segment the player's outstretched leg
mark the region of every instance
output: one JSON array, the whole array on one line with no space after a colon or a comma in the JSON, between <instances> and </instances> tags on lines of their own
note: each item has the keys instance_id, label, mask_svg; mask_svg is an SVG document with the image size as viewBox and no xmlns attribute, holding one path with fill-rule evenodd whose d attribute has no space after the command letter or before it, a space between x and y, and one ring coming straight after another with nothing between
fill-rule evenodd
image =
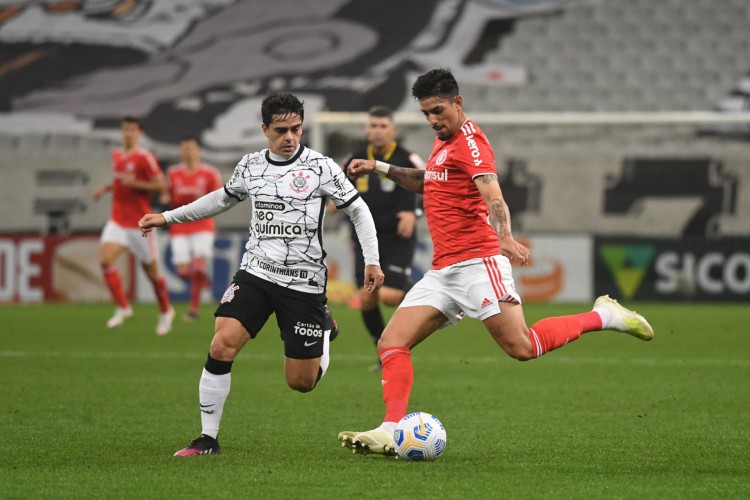
<instances>
[{"instance_id":1,"label":"player's outstretched leg","mask_svg":"<svg viewBox=\"0 0 750 500\"><path fill-rule=\"evenodd\" d=\"M651 326L643 316L635 312L624 307L615 300L606 295L597 298L594 304L594 310L601 310L609 312L611 318L608 324L603 325L603 329L613 330L627 333L642 340L649 341L654 338L654 332Z\"/></svg>"},{"instance_id":2,"label":"player's outstretched leg","mask_svg":"<svg viewBox=\"0 0 750 500\"><path fill-rule=\"evenodd\" d=\"M377 428L365 432L349 431L343 431L338 436L341 446L351 449L353 453L366 454L378 454L388 456L395 456L396 454L393 433L395 429L395 424L391 428L387 424L383 424Z\"/></svg>"},{"instance_id":3,"label":"player's outstretched leg","mask_svg":"<svg viewBox=\"0 0 750 500\"><path fill-rule=\"evenodd\" d=\"M206 434L201 434L199 437L191 441L190 445L176 452L173 456L180 457L213 454L220 454L221 452L218 440Z\"/></svg>"}]
</instances>

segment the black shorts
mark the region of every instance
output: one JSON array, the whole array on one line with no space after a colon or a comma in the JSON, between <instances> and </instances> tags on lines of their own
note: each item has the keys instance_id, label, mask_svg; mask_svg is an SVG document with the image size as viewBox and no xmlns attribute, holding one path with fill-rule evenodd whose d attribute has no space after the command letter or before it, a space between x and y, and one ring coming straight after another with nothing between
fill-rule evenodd
<instances>
[{"instance_id":1,"label":"black shorts","mask_svg":"<svg viewBox=\"0 0 750 500\"><path fill-rule=\"evenodd\" d=\"M393 232L381 233L377 234L381 269L385 275L384 286L407 291L412 287L411 268L416 246L416 235L406 239ZM365 264L361 247L358 242L354 239L355 273L355 282L359 288L363 286Z\"/></svg>"},{"instance_id":2,"label":"black shorts","mask_svg":"<svg viewBox=\"0 0 750 500\"><path fill-rule=\"evenodd\" d=\"M215 317L230 317L238 320L250 334L251 338L255 338L272 313L276 313L276 319L285 348L286 357L297 359L309 359L321 357L323 353L326 297L325 293L315 294L296 291L257 277L240 269L233 277L233 281L225 293L215 313Z\"/></svg>"}]
</instances>

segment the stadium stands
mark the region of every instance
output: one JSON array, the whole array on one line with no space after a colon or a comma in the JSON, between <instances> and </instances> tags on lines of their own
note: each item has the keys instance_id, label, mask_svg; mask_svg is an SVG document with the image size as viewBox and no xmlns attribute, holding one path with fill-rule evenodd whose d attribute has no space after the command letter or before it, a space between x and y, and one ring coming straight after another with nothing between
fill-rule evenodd
<instances>
[{"instance_id":1,"label":"stadium stands","mask_svg":"<svg viewBox=\"0 0 750 500\"><path fill-rule=\"evenodd\" d=\"M532 16L518 20L514 32L501 40L495 50L487 54L488 60L526 66L530 76L529 84L522 88L498 88L481 106L501 111L664 111L713 109L750 65L746 57L750 47L750 2L739 0L669 0L658 2L647 0L607 1L575 3L556 13Z\"/></svg>"}]
</instances>

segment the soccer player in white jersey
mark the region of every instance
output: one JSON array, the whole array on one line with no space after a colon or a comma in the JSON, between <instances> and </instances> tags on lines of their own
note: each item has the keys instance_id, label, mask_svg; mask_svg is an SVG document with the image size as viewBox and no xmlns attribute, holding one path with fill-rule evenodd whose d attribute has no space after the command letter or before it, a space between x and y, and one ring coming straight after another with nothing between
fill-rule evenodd
<instances>
[{"instance_id":1,"label":"soccer player in white jersey","mask_svg":"<svg viewBox=\"0 0 750 500\"><path fill-rule=\"evenodd\" d=\"M365 261L364 286L372 292L381 287L384 277L380 268L375 227L371 213L339 166L329 158L300 144L304 115L303 104L291 93L275 93L265 98L261 107L262 129L268 140L268 148L243 157L225 186L187 205L159 214L147 214L138 222L145 236L154 227L203 219L217 215L249 198L250 223L249 238L241 264L215 313L215 333L199 384L202 433L186 447L178 451L174 456L187 456L219 453L218 433L224 404L230 389L232 362L246 343L257 335L271 314L275 313L285 347L285 377L290 388L304 393L313 390L329 365L329 343L338 334L338 328L326 306L327 271L322 243L322 226L328 199L350 216L361 242Z\"/></svg>"},{"instance_id":2,"label":"soccer player in white jersey","mask_svg":"<svg viewBox=\"0 0 750 500\"><path fill-rule=\"evenodd\" d=\"M382 368L382 388L386 410L382 425L368 432L346 431L339 434L341 445L360 453L395 454L393 431L400 419L405 416L413 380L413 369L410 356L410 350L441 327L455 323L465 315L480 320L498 345L511 357L523 361L533 359L575 340L583 333L607 329L624 332L644 340L653 339L653 330L643 317L623 307L605 295L595 301L593 311L570 316L546 318L527 328L519 296L515 289L511 268L510 258L523 265L529 261L529 250L514 239L511 230L510 214L499 185L493 151L484 133L465 113L457 82L448 69L436 69L423 74L413 83L412 94L437 137L425 170L403 168L372 160L353 160L348 167L349 174L355 177L377 171L407 189L424 195L424 209L434 246L433 267L408 293L386 327L378 344Z\"/></svg>"}]
</instances>

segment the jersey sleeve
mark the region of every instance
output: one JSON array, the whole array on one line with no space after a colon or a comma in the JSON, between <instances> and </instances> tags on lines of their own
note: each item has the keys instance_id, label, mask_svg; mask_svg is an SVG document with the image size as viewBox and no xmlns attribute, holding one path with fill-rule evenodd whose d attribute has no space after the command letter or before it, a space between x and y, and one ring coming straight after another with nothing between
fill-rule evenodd
<instances>
[{"instance_id":1,"label":"jersey sleeve","mask_svg":"<svg viewBox=\"0 0 750 500\"><path fill-rule=\"evenodd\" d=\"M426 166L426 164L420 156L415 153L409 153L409 160L411 164L412 167L421 170L425 170Z\"/></svg>"},{"instance_id":2,"label":"jersey sleeve","mask_svg":"<svg viewBox=\"0 0 750 500\"><path fill-rule=\"evenodd\" d=\"M149 152L144 152L142 156L142 161L139 162L139 167L141 176L146 179L149 180L153 179L157 177L162 173L157 161L153 154Z\"/></svg>"},{"instance_id":3,"label":"jersey sleeve","mask_svg":"<svg viewBox=\"0 0 750 500\"><path fill-rule=\"evenodd\" d=\"M232 176L224 186L225 193L239 201L242 201L248 198L249 194L246 189L244 178L249 175L249 155L245 155L236 166Z\"/></svg>"},{"instance_id":4,"label":"jersey sleeve","mask_svg":"<svg viewBox=\"0 0 750 500\"><path fill-rule=\"evenodd\" d=\"M323 194L332 198L333 202L337 209L341 209L351 204L359 195L356 189L348 179L340 167L335 162L328 158L321 160L321 166L320 189Z\"/></svg>"},{"instance_id":5,"label":"jersey sleeve","mask_svg":"<svg viewBox=\"0 0 750 500\"><path fill-rule=\"evenodd\" d=\"M465 172L472 178L481 175L497 173L495 162L494 153L490 145L483 133L475 133L466 135L459 142L457 149L456 167Z\"/></svg>"}]
</instances>

